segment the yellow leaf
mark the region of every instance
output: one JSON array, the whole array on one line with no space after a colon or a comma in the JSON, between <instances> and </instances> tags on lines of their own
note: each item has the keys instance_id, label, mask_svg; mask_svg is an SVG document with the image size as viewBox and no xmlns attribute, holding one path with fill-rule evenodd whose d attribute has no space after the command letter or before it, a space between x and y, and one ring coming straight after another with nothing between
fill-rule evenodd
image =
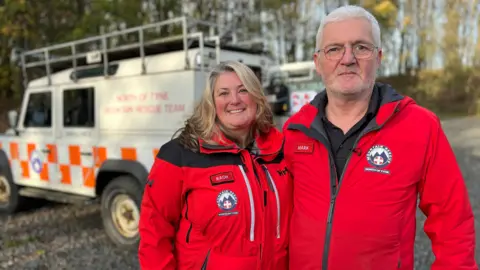
<instances>
[{"instance_id":1,"label":"yellow leaf","mask_svg":"<svg viewBox=\"0 0 480 270\"><path fill-rule=\"evenodd\" d=\"M11 31L10 32L10 28L7 24L6 26L2 27L0 31L3 35L9 35Z\"/></svg>"},{"instance_id":2,"label":"yellow leaf","mask_svg":"<svg viewBox=\"0 0 480 270\"><path fill-rule=\"evenodd\" d=\"M410 16L406 16L405 18L404 16L403 22L403 26L405 27L411 24L412 20Z\"/></svg>"},{"instance_id":3,"label":"yellow leaf","mask_svg":"<svg viewBox=\"0 0 480 270\"><path fill-rule=\"evenodd\" d=\"M383 16L397 12L397 8L396 7L392 2L388 0L385 0L380 3L374 6L374 8L373 8L375 12L376 13Z\"/></svg>"}]
</instances>

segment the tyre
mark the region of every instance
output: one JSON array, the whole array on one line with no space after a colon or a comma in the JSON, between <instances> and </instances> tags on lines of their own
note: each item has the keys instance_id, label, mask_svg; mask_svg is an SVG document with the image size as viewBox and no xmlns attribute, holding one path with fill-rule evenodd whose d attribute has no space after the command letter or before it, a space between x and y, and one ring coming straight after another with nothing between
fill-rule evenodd
<instances>
[{"instance_id":1,"label":"tyre","mask_svg":"<svg viewBox=\"0 0 480 270\"><path fill-rule=\"evenodd\" d=\"M22 209L26 202L26 198L20 196L18 192L19 188L13 181L10 174L5 170L0 171L0 213L7 214L12 214Z\"/></svg>"},{"instance_id":2,"label":"tyre","mask_svg":"<svg viewBox=\"0 0 480 270\"><path fill-rule=\"evenodd\" d=\"M128 175L124 175L113 179L105 188L102 194L101 201L101 212L104 228L111 241L118 246L125 248L137 248L139 240L138 226L140 214L140 205L143 193L142 188L136 179Z\"/></svg>"}]
</instances>

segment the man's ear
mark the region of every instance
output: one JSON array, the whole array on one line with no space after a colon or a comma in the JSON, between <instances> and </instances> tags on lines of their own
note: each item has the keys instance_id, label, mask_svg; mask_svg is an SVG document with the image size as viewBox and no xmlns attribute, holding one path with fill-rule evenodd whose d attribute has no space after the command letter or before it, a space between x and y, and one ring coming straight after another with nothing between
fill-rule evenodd
<instances>
[{"instance_id":1,"label":"man's ear","mask_svg":"<svg viewBox=\"0 0 480 270\"><path fill-rule=\"evenodd\" d=\"M319 76L322 76L323 70L321 68L320 62L322 55L319 54L322 52L316 52L315 54L314 52L313 59L315 66L316 71Z\"/></svg>"},{"instance_id":2,"label":"man's ear","mask_svg":"<svg viewBox=\"0 0 480 270\"><path fill-rule=\"evenodd\" d=\"M383 53L382 49L379 48L378 50L378 54L377 63L379 67L381 64L381 62L383 58Z\"/></svg>"}]
</instances>

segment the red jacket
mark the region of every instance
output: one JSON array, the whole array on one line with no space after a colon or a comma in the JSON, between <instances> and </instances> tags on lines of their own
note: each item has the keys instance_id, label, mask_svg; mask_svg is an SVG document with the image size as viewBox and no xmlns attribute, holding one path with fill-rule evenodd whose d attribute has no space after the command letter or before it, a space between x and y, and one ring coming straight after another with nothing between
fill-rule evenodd
<instances>
[{"instance_id":1,"label":"red jacket","mask_svg":"<svg viewBox=\"0 0 480 270\"><path fill-rule=\"evenodd\" d=\"M283 158L283 136L277 129L271 129L268 135L257 137L252 152L240 149L231 142L219 145L209 145L201 141L200 152L193 152L182 147L176 138L162 146L151 170L141 206L139 259L141 268L145 270L192 269L225 270L287 269L288 222L291 212L291 178Z\"/></svg>"},{"instance_id":2,"label":"red jacket","mask_svg":"<svg viewBox=\"0 0 480 270\"><path fill-rule=\"evenodd\" d=\"M419 106L409 97L402 97L387 85L377 84L376 88L381 94L381 105L376 116L359 137L348 160L341 181L337 180L335 165L329 151L326 133L317 114L317 107L326 92L319 93L310 104L306 105L284 124L285 144L285 157L294 179L294 209L292 214L289 252L290 256L290 269L301 270L341 270L354 269L358 270L413 269L417 194L420 198L419 207L427 217L424 229L431 240L436 259L431 270L478 269L474 258L475 242L474 219L466 188L453 152L441 127L439 119L431 112Z\"/></svg>"}]
</instances>

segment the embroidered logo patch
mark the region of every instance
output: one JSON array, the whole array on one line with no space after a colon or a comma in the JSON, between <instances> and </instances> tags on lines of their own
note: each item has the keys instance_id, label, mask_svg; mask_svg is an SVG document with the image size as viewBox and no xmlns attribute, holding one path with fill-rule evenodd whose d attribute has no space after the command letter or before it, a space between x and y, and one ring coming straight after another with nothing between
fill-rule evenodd
<instances>
[{"instance_id":1,"label":"embroidered logo patch","mask_svg":"<svg viewBox=\"0 0 480 270\"><path fill-rule=\"evenodd\" d=\"M216 185L234 182L234 179L233 172L224 172L216 174L210 176L210 178L211 184L215 186Z\"/></svg>"},{"instance_id":2,"label":"embroidered logo patch","mask_svg":"<svg viewBox=\"0 0 480 270\"><path fill-rule=\"evenodd\" d=\"M229 190L223 190L218 194L216 202L217 202L217 206L223 211L218 215L221 216L225 216L238 214L238 211L233 211L236 207L238 203L238 201L237 197L235 193Z\"/></svg>"},{"instance_id":3,"label":"embroidered logo patch","mask_svg":"<svg viewBox=\"0 0 480 270\"><path fill-rule=\"evenodd\" d=\"M365 171L376 172L388 174L391 172L388 170L383 169L392 162L392 155L391 151L388 147L381 145L373 145L369 150L366 155L367 160L368 162L372 167L365 168Z\"/></svg>"},{"instance_id":4,"label":"embroidered logo patch","mask_svg":"<svg viewBox=\"0 0 480 270\"><path fill-rule=\"evenodd\" d=\"M294 152L299 153L313 153L314 147L314 143L298 143L295 147Z\"/></svg>"}]
</instances>

